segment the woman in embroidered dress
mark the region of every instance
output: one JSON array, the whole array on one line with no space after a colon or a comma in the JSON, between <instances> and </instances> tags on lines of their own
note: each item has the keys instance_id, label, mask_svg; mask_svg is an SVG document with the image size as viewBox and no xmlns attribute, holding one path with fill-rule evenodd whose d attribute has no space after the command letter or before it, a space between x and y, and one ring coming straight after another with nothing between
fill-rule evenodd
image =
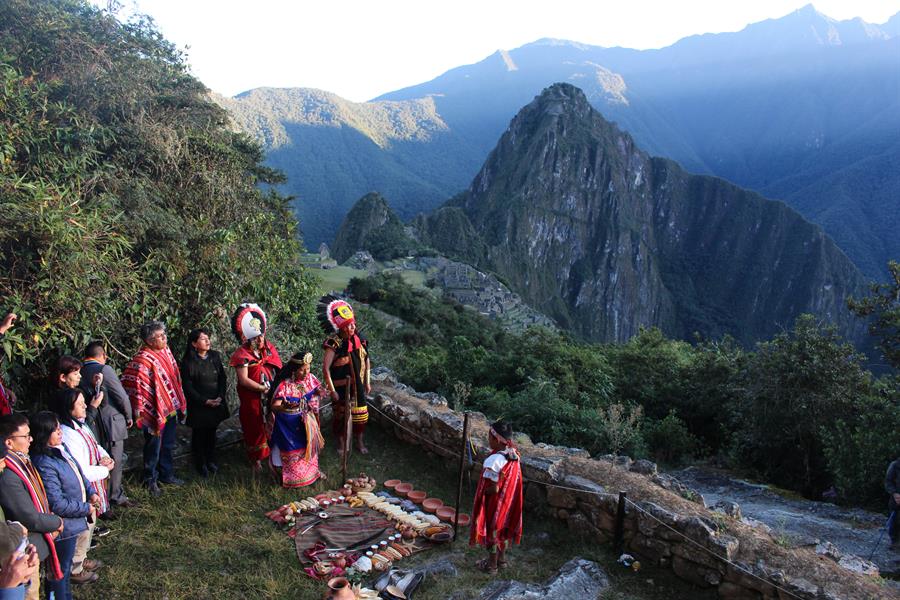
<instances>
[{"instance_id":1,"label":"woman in embroidered dress","mask_svg":"<svg viewBox=\"0 0 900 600\"><path fill-rule=\"evenodd\" d=\"M523 502L522 477L518 451L511 439L512 429L508 423L496 422L490 427L489 442L492 453L484 462L483 472L477 487L473 509L473 517L470 535L470 545L482 545L488 550L488 557L477 562L476 567L492 575L506 565L505 552L511 543L519 544L522 533L522 518Z\"/></svg>"},{"instance_id":2,"label":"woman in embroidered dress","mask_svg":"<svg viewBox=\"0 0 900 600\"><path fill-rule=\"evenodd\" d=\"M274 469L281 468L281 483L286 489L310 485L320 478L327 477L318 468L318 453L324 446L324 440L320 431L318 414L320 398L325 394L319 380L309 371L313 355L308 352L299 352L280 370L272 386L271 410L273 417L270 463Z\"/></svg>"},{"instance_id":3,"label":"woman in embroidered dress","mask_svg":"<svg viewBox=\"0 0 900 600\"><path fill-rule=\"evenodd\" d=\"M239 413L246 450L254 472L261 471L261 461L269 457L270 451L267 441L267 435L264 411L264 402L277 370L283 366L275 346L265 339L267 323L265 314L257 304L241 304L232 319L232 329L241 344L231 357L229 364L235 368L237 379L237 391L240 401Z\"/></svg>"},{"instance_id":4,"label":"woman in embroidered dress","mask_svg":"<svg viewBox=\"0 0 900 600\"><path fill-rule=\"evenodd\" d=\"M76 460L83 474L93 485L99 500L99 514L104 514L109 508L107 486L110 469L114 468L115 464L105 449L99 444L95 435L91 429L85 422L87 408L84 397L79 388L65 390L58 396L59 400L53 411L60 423L63 441L72 457ZM86 558L95 532L96 521L90 521L87 530L79 535L73 560L72 575L77 579L84 570L95 571L104 565L101 561Z\"/></svg>"}]
</instances>

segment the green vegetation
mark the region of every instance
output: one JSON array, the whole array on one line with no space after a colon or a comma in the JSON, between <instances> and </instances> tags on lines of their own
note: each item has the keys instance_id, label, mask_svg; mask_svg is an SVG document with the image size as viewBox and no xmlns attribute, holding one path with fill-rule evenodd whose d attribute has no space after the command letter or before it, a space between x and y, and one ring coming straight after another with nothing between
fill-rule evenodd
<instances>
[{"instance_id":1,"label":"green vegetation","mask_svg":"<svg viewBox=\"0 0 900 600\"><path fill-rule=\"evenodd\" d=\"M182 54L160 36L150 21L141 18L125 24L79 0L9 0L0 12L0 291L5 310L15 310L21 320L5 339L4 349L22 398L33 398L52 358L61 351L78 353L89 338L105 337L119 360L134 351L138 324L152 317L167 321L177 350L185 331L202 324L225 334L228 315L241 300L260 302L276 325L275 336L287 347L311 337L313 283L299 262L301 243L286 198L258 187L283 181L280 174L262 165L263 152L254 141L229 129L225 111L207 99L207 89L189 74Z\"/></svg>"},{"instance_id":2,"label":"green vegetation","mask_svg":"<svg viewBox=\"0 0 900 600\"><path fill-rule=\"evenodd\" d=\"M860 300L850 299L848 303L851 310L860 317L871 317L870 332L877 340L878 346L888 363L895 369L900 369L900 262L892 260L887 264L891 279L890 283L872 284L870 295Z\"/></svg>"},{"instance_id":3,"label":"green vegetation","mask_svg":"<svg viewBox=\"0 0 900 600\"><path fill-rule=\"evenodd\" d=\"M379 194L372 192L360 198L346 216L331 248L332 256L340 263L346 261L356 252L362 250L368 251L375 260L384 261L415 254L424 256L426 249L408 234L403 223L389 207L386 199Z\"/></svg>"},{"instance_id":4,"label":"green vegetation","mask_svg":"<svg viewBox=\"0 0 900 600\"><path fill-rule=\"evenodd\" d=\"M880 504L882 474L900 446L900 394L896 376L873 377L864 367L864 358L828 328L806 314L791 329L747 352L729 338L692 344L668 339L657 329L644 330L625 344L586 344L561 333L535 328L516 335L457 303L407 286L397 274L351 280L349 288L354 297L403 321L391 329L366 322L367 332L375 342L378 361L396 370L402 380L420 391L438 391L459 407L481 411L493 418L505 417L537 441L584 448L596 455L620 450L635 457L648 456L671 465L702 456L717 457L776 484L814 498L833 484L848 502ZM644 414L632 425L628 425L638 409Z\"/></svg>"},{"instance_id":5,"label":"green vegetation","mask_svg":"<svg viewBox=\"0 0 900 600\"><path fill-rule=\"evenodd\" d=\"M339 291L345 289L349 282L354 278L364 277L367 275L366 271L350 267L340 266L323 270L316 272L319 276L319 280L316 287L318 296L332 291Z\"/></svg>"},{"instance_id":6,"label":"green vegetation","mask_svg":"<svg viewBox=\"0 0 900 600\"><path fill-rule=\"evenodd\" d=\"M142 502L140 507L121 512L121 518L111 524L113 531L91 555L106 562L100 581L90 586L89 597L104 600L139 598L157 600L266 598L271 599L321 598L326 586L307 577L302 571L293 541L263 515L283 504L333 487L340 474L340 462L330 446L322 455L320 465L331 479L303 490L286 490L271 483L269 477L252 477L243 450L236 445L223 453L220 473L208 480L192 479L183 488L165 487L162 497L153 500L134 483L128 493ZM714 598L715 592L704 592L676 579L670 572L648 566L638 574L619 567L611 547L575 536L555 520L526 511L523 544L510 550L509 565L502 577L541 583L575 555L597 561L609 572L613 588L635 600L666 600L670 598ZM355 472L364 471L381 482L389 478L400 477L450 504L455 498L456 465L403 443L373 424L367 429L368 456L353 455L351 466ZM457 567L459 576L441 575L425 579L414 596L418 600L444 600L459 591L462 598L474 598L492 578L473 567L484 551L469 547L466 539L411 557L398 566L405 568L445 557ZM467 484L463 489L463 510L470 510L474 487Z\"/></svg>"}]
</instances>

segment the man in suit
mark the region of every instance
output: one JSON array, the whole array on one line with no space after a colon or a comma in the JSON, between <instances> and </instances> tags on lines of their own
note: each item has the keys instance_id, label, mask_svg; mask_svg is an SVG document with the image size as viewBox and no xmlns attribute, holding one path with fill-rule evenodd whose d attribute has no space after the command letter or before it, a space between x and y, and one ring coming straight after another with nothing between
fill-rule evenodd
<instances>
[{"instance_id":1,"label":"man in suit","mask_svg":"<svg viewBox=\"0 0 900 600\"><path fill-rule=\"evenodd\" d=\"M63 529L63 520L51 512L40 476L32 464L28 455L31 442L30 428L26 417L19 412L0 417L0 435L7 449L6 467L0 475L0 503L5 517L20 523L28 530L29 541L34 544L40 561L47 560L47 571L56 578L62 578L62 572L55 553L54 540ZM26 598L36 600L39 596L39 579L35 574L26 593Z\"/></svg>"},{"instance_id":2,"label":"man in suit","mask_svg":"<svg viewBox=\"0 0 900 600\"><path fill-rule=\"evenodd\" d=\"M86 347L81 372L82 377L80 385L87 399L95 394L96 382L99 378L104 399L98 408L88 405L86 420L98 437L99 442L107 450L116 466L110 471L109 484L109 499L112 506L129 507L134 504L126 495L122 486L122 478L124 463L123 458L125 442L128 437L128 430L133 426L133 416L131 403L115 371L107 362L107 355L103 342L93 341Z\"/></svg>"}]
</instances>

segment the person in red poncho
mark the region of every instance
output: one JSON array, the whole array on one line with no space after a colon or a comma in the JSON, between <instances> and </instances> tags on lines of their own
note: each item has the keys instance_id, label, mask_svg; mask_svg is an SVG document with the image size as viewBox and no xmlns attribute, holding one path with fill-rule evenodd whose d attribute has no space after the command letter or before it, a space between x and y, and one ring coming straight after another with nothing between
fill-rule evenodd
<instances>
[{"instance_id":1,"label":"person in red poncho","mask_svg":"<svg viewBox=\"0 0 900 600\"><path fill-rule=\"evenodd\" d=\"M517 449L512 441L512 428L508 423L496 422L490 427L489 442L492 453L484 462L484 466L475 495L470 540L470 545L482 545L488 549L488 557L479 561L475 566L481 570L493 574L506 565L505 550L513 543L520 543L522 531L523 490L521 468Z\"/></svg>"},{"instance_id":2,"label":"person in red poncho","mask_svg":"<svg viewBox=\"0 0 900 600\"><path fill-rule=\"evenodd\" d=\"M12 408L16 401L16 397L13 391L4 385L2 378L0 378L0 416L7 415L12 413ZM15 313L9 312L0 323L0 340L14 324L17 318Z\"/></svg>"},{"instance_id":3,"label":"person in red poncho","mask_svg":"<svg viewBox=\"0 0 900 600\"><path fill-rule=\"evenodd\" d=\"M282 368L282 362L274 345L265 338L267 326L266 315L257 304L246 303L239 306L232 319L232 330L241 345L230 358L230 365L235 368L237 377L237 391L240 401L239 414L246 450L254 472L260 472L262 468L262 461L270 456L264 406L269 389L278 369Z\"/></svg>"},{"instance_id":4,"label":"person in red poncho","mask_svg":"<svg viewBox=\"0 0 900 600\"><path fill-rule=\"evenodd\" d=\"M173 449L176 443L177 418L183 418L187 407L178 363L169 348L165 325L159 321L151 321L141 327L140 333L143 345L124 370L121 382L130 400L137 427L142 430L144 439L143 454L143 481L152 496L158 496L162 493L157 483L180 485L184 482L175 475Z\"/></svg>"}]
</instances>

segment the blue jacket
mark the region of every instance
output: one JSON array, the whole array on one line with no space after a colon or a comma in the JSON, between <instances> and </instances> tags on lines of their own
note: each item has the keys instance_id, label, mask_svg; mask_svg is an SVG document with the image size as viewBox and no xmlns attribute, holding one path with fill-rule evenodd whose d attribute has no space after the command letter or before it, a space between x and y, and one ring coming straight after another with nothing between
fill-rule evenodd
<instances>
[{"instance_id":1,"label":"blue jacket","mask_svg":"<svg viewBox=\"0 0 900 600\"><path fill-rule=\"evenodd\" d=\"M82 492L80 484L84 484L86 499L95 493L94 487L84 476L76 461L70 457L77 471L73 469L69 462L64 458L59 448L47 448L45 454L32 454L31 459L43 480L51 511L64 519L64 527L59 539L67 539L77 535L87 529L86 517L90 515L90 503L81 501Z\"/></svg>"}]
</instances>

